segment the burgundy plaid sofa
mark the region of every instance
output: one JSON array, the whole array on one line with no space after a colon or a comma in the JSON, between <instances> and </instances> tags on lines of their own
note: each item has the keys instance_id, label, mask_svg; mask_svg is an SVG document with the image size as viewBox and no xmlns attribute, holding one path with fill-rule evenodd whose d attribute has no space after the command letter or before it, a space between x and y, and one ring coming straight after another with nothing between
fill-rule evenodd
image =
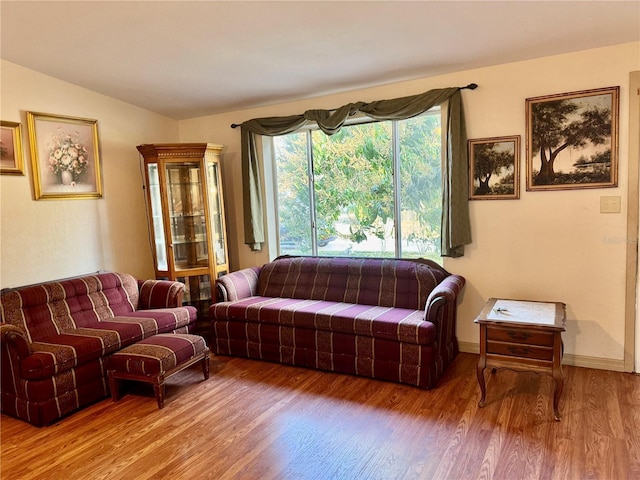
<instances>
[{"instance_id":1,"label":"burgundy plaid sofa","mask_svg":"<svg viewBox=\"0 0 640 480\"><path fill-rule=\"evenodd\" d=\"M0 294L0 370L0 405L2 412L23 419L36 426L46 425L68 413L108 395L106 360L110 354L157 333L189 333L196 321L196 309L189 306L182 306L184 287L183 283L157 280L138 281L128 274L114 273L101 273L6 290Z\"/></svg>"},{"instance_id":2,"label":"burgundy plaid sofa","mask_svg":"<svg viewBox=\"0 0 640 480\"><path fill-rule=\"evenodd\" d=\"M455 330L456 326L457 298L465 282L461 276L452 275L435 263L427 260L371 259L332 257L281 257L266 265L237 271L218 279L216 286L219 301L210 307L212 322L212 350L218 354L240 356L357 375L432 388L458 352Z\"/></svg>"}]
</instances>

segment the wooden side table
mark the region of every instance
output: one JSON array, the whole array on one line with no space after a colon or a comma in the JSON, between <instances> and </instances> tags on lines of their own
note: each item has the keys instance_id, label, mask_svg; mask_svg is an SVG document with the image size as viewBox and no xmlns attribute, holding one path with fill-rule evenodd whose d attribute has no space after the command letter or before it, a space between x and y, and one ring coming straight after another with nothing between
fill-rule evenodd
<instances>
[{"instance_id":1,"label":"wooden side table","mask_svg":"<svg viewBox=\"0 0 640 480\"><path fill-rule=\"evenodd\" d=\"M482 397L478 406L484 407L486 398L485 369L491 367L493 373L499 368L548 374L553 377L555 384L553 403L555 421L560 419L558 407L563 388L564 380L561 363L563 354L563 347L561 332L565 331L566 316L564 303L556 302L536 302L490 298L474 322L480 326L480 357L477 368L477 375Z\"/></svg>"}]
</instances>

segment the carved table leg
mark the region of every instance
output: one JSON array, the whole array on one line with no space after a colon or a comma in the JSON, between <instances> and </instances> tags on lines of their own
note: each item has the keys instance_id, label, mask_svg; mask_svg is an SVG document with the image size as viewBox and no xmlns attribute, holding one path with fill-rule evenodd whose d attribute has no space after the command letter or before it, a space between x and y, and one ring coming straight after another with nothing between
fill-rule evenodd
<instances>
[{"instance_id":1,"label":"carved table leg","mask_svg":"<svg viewBox=\"0 0 640 480\"><path fill-rule=\"evenodd\" d=\"M477 377L481 392L481 398L477 406L481 408L485 406L486 393L486 385L485 380L484 371L487 366L486 340L487 336L486 331L486 326L481 324L480 329L480 356L477 367Z\"/></svg>"},{"instance_id":2,"label":"carved table leg","mask_svg":"<svg viewBox=\"0 0 640 480\"><path fill-rule=\"evenodd\" d=\"M553 378L555 383L553 404L554 414L554 419L560 422L559 405L560 398L563 391L564 381L564 377L562 369L562 359L564 346L559 332L555 334L554 345L554 359L552 373Z\"/></svg>"},{"instance_id":3,"label":"carved table leg","mask_svg":"<svg viewBox=\"0 0 640 480\"><path fill-rule=\"evenodd\" d=\"M554 397L553 401L554 417L555 421L560 421L561 419L559 412L559 402L563 389L563 382L564 384L562 372L558 373L554 371L553 377L555 382Z\"/></svg>"},{"instance_id":4,"label":"carved table leg","mask_svg":"<svg viewBox=\"0 0 640 480\"><path fill-rule=\"evenodd\" d=\"M478 381L481 391L481 398L477 406L481 408L485 406L486 393L486 386L484 374L485 365L484 367L485 362L483 362L482 357L478 364L477 369L477 375Z\"/></svg>"}]
</instances>

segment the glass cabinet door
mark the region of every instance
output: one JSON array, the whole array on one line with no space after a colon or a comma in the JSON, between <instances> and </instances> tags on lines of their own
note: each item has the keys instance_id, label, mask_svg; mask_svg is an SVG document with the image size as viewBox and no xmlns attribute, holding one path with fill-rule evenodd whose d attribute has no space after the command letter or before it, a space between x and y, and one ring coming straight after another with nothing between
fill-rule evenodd
<instances>
[{"instance_id":1,"label":"glass cabinet door","mask_svg":"<svg viewBox=\"0 0 640 480\"><path fill-rule=\"evenodd\" d=\"M162 207L160 185L158 170L158 164L152 163L147 166L148 179L151 216L152 227L156 254L156 271L165 271L168 269L167 258L167 252L165 239L164 224L162 212Z\"/></svg>"},{"instance_id":2,"label":"glass cabinet door","mask_svg":"<svg viewBox=\"0 0 640 480\"><path fill-rule=\"evenodd\" d=\"M222 190L220 187L220 180L219 163L207 163L207 182L209 186L209 203L210 221L212 228L212 235L216 264L219 268L228 264L227 256L223 211ZM225 271L223 273L229 273Z\"/></svg>"},{"instance_id":3,"label":"glass cabinet door","mask_svg":"<svg viewBox=\"0 0 640 480\"><path fill-rule=\"evenodd\" d=\"M166 172L171 239L174 263L176 270L204 267L209 265L206 223L203 201L201 170L198 164L184 164L168 163L166 167Z\"/></svg>"}]
</instances>

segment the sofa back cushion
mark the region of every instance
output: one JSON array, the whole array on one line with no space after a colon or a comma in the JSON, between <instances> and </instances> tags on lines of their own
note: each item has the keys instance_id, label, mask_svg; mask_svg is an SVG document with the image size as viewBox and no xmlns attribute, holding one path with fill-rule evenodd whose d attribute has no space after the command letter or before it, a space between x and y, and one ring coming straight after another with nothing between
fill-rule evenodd
<instances>
[{"instance_id":1,"label":"sofa back cushion","mask_svg":"<svg viewBox=\"0 0 640 480\"><path fill-rule=\"evenodd\" d=\"M2 321L15 325L23 331L31 341L42 341L53 335L57 335L81 327L90 327L98 322L135 311L138 304L138 289L137 282L130 274L104 273L39 284L4 291L0 296L0 311L2 315Z\"/></svg>"},{"instance_id":2,"label":"sofa back cushion","mask_svg":"<svg viewBox=\"0 0 640 480\"><path fill-rule=\"evenodd\" d=\"M259 275L258 292L260 296L334 301L339 302L416 309L423 309L428 295L448 274L444 269L416 261L392 259L367 259L332 257L285 257L276 260L262 267Z\"/></svg>"}]
</instances>

